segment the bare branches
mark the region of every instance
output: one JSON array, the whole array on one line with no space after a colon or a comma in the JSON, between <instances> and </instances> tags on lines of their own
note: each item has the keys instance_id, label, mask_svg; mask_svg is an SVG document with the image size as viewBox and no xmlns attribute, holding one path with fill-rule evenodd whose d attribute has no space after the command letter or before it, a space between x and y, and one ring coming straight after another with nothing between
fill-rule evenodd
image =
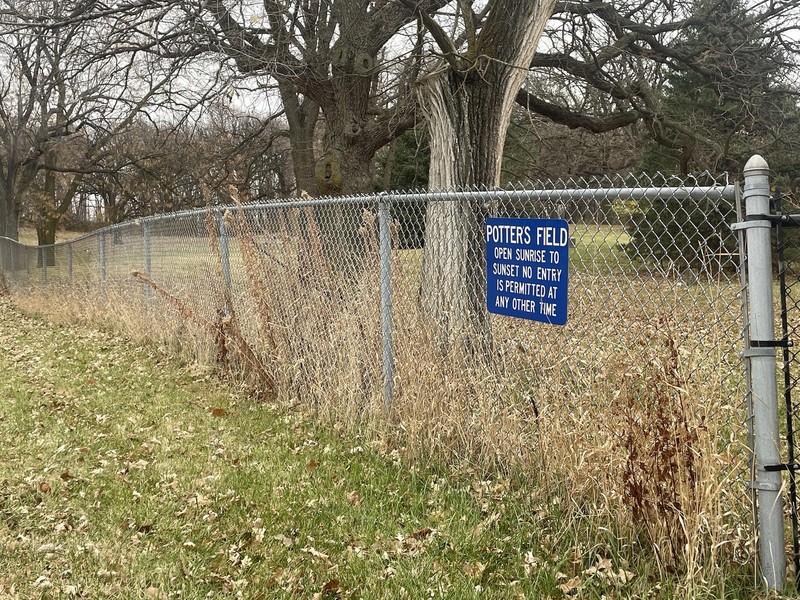
<instances>
[{"instance_id":1,"label":"bare branches","mask_svg":"<svg viewBox=\"0 0 800 600\"><path fill-rule=\"evenodd\" d=\"M575 111L537 97L523 89L517 95L516 102L527 110L545 117L556 123L568 126L573 129L582 128L595 133L601 133L628 126L638 121L641 117L640 113L634 110L622 111L603 116L593 116Z\"/></svg>"},{"instance_id":2,"label":"bare branches","mask_svg":"<svg viewBox=\"0 0 800 600\"><path fill-rule=\"evenodd\" d=\"M788 32L797 28L800 2L762 2L747 7L735 0L696 0L666 4L656 0L624 1L559 2L545 33L543 44L531 63L532 77L526 92L518 95L518 104L569 127L584 127L592 131L604 131L615 124L622 126L641 119L652 138L662 146L695 155L703 148L721 158L731 153L731 139L746 129L752 138L756 129L764 127L765 97L777 106L782 95L796 93L796 43ZM674 107L677 81L689 77L697 89L714 96L714 109L709 98L708 110L717 110L716 122L701 123L696 109Z\"/></svg>"}]
</instances>

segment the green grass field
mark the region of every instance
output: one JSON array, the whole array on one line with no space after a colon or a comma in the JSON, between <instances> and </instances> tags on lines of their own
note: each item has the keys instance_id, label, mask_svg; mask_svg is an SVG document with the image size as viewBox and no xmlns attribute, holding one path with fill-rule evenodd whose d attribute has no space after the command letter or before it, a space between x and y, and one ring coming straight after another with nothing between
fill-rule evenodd
<instances>
[{"instance_id":1,"label":"green grass field","mask_svg":"<svg viewBox=\"0 0 800 600\"><path fill-rule=\"evenodd\" d=\"M144 559L128 551L101 568L88 567L84 589L106 592L135 581L137 593L194 597L313 595L348 597L577 597L737 598L757 595L747 476L738 282L723 274L682 278L627 255L622 227L581 225L572 228L568 323L561 327L491 315L492 352L482 356L456 344L444 351L420 301L421 250L393 251L395 396L391 420L384 409L377 243L364 228L367 251L360 269L342 269L316 237L285 229L271 235L241 230L228 242L233 288L227 295L213 237L194 219L150 233L150 287L131 273L145 269L143 234L136 224L104 239L105 270L99 269L97 237L73 246L73 280L67 281L63 251L45 273L32 262L11 276L16 302L27 311L81 326L56 328L16 315L43 335L28 342L9 329L9 348L41 347L33 367L63 354L52 375L85 410L73 414L35 403L37 420L28 424L30 395L17 397L8 432L25 431L17 457L39 456L39 447L94 448L74 436L98 442L96 451L113 469L93 463L97 479L126 514L119 515L98 498L71 497L92 522L124 522L108 545L146 544ZM32 473L48 474L45 489L70 488L73 470L62 480L56 467L26 465L14 499L32 493L47 501ZM51 568L34 552L51 541L36 540L30 573L6 586L33 585L38 577L67 572L66 562ZM267 407L241 391L230 396L208 373L245 379L250 389L273 404ZM194 379L149 348L152 343L171 356L211 369ZM102 394L96 398L79 387L89 363L93 387L104 372ZM86 323L105 331L98 351ZM119 440L113 456L102 446L119 433ZM95 575L99 571L122 574L111 583ZM193 501L210 509L186 512ZM118 342L120 332L141 345ZM38 427L46 415L56 427Z\"/></svg>"},{"instance_id":2,"label":"green grass field","mask_svg":"<svg viewBox=\"0 0 800 600\"><path fill-rule=\"evenodd\" d=\"M649 552L636 550L641 542L595 521L589 504L576 516L568 488L539 490L525 481L416 462L391 438L367 440L336 426L324 427L300 406L280 408L255 402L234 384L217 381L205 368L184 367L156 352L113 335L75 326L57 325L24 314L3 298L0 326L0 394L5 398L0 414L0 435L4 441L4 459L0 464L0 598L231 598L474 598L672 598L686 593L678 580L664 579ZM693 597L753 598L756 594L750 566L730 564L725 572L694 588Z\"/></svg>"}]
</instances>

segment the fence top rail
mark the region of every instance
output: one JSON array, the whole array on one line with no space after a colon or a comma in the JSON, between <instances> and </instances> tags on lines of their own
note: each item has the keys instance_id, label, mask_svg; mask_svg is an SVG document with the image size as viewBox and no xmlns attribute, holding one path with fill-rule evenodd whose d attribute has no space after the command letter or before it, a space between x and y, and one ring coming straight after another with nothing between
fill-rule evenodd
<instances>
[{"instance_id":1,"label":"fence top rail","mask_svg":"<svg viewBox=\"0 0 800 600\"><path fill-rule=\"evenodd\" d=\"M673 198L679 200L693 199L734 200L734 184L713 186L633 187L574 189L493 190L460 192L388 193L382 196L393 202L421 202L432 201L477 200L489 201L498 200L559 201L574 200L612 200L619 199L652 200L659 198Z\"/></svg>"},{"instance_id":2,"label":"fence top rail","mask_svg":"<svg viewBox=\"0 0 800 600\"><path fill-rule=\"evenodd\" d=\"M369 195L332 197L251 203L240 205L244 212L352 204L376 204L382 202L409 204L420 204L428 202L473 201L491 202L496 200L507 201L559 202L589 200L654 200L660 198L669 198L677 200L734 200L736 184L708 186L672 186L592 188L586 189L545 189L446 191L398 193L390 192ZM71 240L54 244L53 247L69 245L117 230L148 224L201 216L211 212L221 216L227 211L238 210L237 205L219 205L210 207L185 210L145 217L105 227ZM46 246L30 246L0 235L1 240L32 248L41 248Z\"/></svg>"}]
</instances>

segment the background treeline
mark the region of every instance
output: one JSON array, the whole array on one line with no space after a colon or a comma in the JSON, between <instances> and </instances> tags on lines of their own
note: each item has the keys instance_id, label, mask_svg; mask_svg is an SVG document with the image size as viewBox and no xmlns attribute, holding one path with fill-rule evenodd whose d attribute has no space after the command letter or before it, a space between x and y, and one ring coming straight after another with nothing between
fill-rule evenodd
<instances>
[{"instance_id":1,"label":"background treeline","mask_svg":"<svg viewBox=\"0 0 800 600\"><path fill-rule=\"evenodd\" d=\"M799 140L797 42L791 34L798 21L798 0L749 6L739 0L552 3L517 0L472 0L290 1L253 4L236 1L93 2L36 0L23 3L5 0L0 16L0 234L16 238L20 221L36 226L40 244L53 243L58 228L94 226L226 200L230 185L252 200L447 187L504 185L516 181L597 177L616 172L639 171L689 175L706 171L739 173L746 159L757 151L768 158L778 185L793 190L800 174L794 146ZM509 98L500 98L492 81L511 81L519 69L506 68L511 61L528 60L525 78L506 88ZM502 48L538 35L542 32L536 51L504 56ZM540 24L526 30L508 14L529 15L536 9ZM447 110L434 110L437 101L451 104Z\"/></svg>"}]
</instances>

